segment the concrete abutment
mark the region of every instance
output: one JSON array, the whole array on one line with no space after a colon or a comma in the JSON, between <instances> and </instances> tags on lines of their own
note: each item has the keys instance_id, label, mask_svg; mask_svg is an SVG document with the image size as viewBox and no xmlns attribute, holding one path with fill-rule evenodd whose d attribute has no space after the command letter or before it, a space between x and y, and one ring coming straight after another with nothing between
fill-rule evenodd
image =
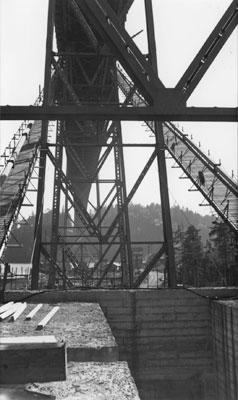
<instances>
[{"instance_id":1,"label":"concrete abutment","mask_svg":"<svg viewBox=\"0 0 238 400\"><path fill-rule=\"evenodd\" d=\"M56 303L78 302L99 304L106 317L119 348L119 361L127 361L134 378L142 400L217 400L217 364L215 346L214 320L212 317L214 300L217 296L227 298L238 294L238 289L210 289L198 289L194 291L180 288L178 289L144 290L93 290L71 291L21 292L5 292L5 301L24 299L31 302ZM221 396L218 400L224 400Z\"/></svg>"}]
</instances>

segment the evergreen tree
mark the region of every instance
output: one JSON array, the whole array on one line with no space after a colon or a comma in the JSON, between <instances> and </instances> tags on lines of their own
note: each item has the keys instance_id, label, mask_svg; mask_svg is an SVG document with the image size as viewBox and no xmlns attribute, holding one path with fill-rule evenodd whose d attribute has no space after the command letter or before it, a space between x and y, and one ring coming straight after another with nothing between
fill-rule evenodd
<instances>
[{"instance_id":1,"label":"evergreen tree","mask_svg":"<svg viewBox=\"0 0 238 400\"><path fill-rule=\"evenodd\" d=\"M224 281L223 276L217 263L214 257L212 246L211 242L208 240L205 247L204 251L203 268L204 273L203 286L220 286L220 285L224 286L225 282Z\"/></svg>"},{"instance_id":2,"label":"evergreen tree","mask_svg":"<svg viewBox=\"0 0 238 400\"><path fill-rule=\"evenodd\" d=\"M202 242L199 234L199 230L192 225L190 225L185 233L184 238L183 244L182 263L182 280L183 284L187 285L198 286L202 286L203 270L202 271L203 255L204 255Z\"/></svg>"},{"instance_id":3,"label":"evergreen tree","mask_svg":"<svg viewBox=\"0 0 238 400\"><path fill-rule=\"evenodd\" d=\"M173 240L174 246L175 263L176 267L177 279L178 283L183 283L182 268L182 262L184 246L184 241L185 235L184 231L183 226L179 225L177 229L174 234L174 242Z\"/></svg>"},{"instance_id":4,"label":"evergreen tree","mask_svg":"<svg viewBox=\"0 0 238 400\"><path fill-rule=\"evenodd\" d=\"M210 251L212 252L213 259L217 266L220 272L221 278L221 284L230 285L237 285L238 281L237 251L237 237L224 222L215 222L209 233L211 245Z\"/></svg>"}]
</instances>

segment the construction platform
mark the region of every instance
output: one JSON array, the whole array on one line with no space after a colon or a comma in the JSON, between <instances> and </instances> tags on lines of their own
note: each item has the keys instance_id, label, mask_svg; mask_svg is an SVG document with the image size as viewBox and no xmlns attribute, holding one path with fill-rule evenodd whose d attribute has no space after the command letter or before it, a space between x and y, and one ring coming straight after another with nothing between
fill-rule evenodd
<instances>
[{"instance_id":1,"label":"construction platform","mask_svg":"<svg viewBox=\"0 0 238 400\"><path fill-rule=\"evenodd\" d=\"M15 322L11 323L6 320L1 322L0 328L1 336L23 336L46 335L54 335L58 341L65 341L67 348L67 357L69 361L95 361L112 362L118 360L118 347L103 313L99 305L95 303L58 303L56 304L43 304L33 319L29 321L25 319L28 313L32 311L37 304L28 304L25 310ZM55 306L59 306L59 310L42 330L37 330L37 325L50 311Z\"/></svg>"},{"instance_id":2,"label":"construction platform","mask_svg":"<svg viewBox=\"0 0 238 400\"><path fill-rule=\"evenodd\" d=\"M31 301L29 308L41 303L48 308L60 303L71 316L66 315L64 327L68 330L67 325L68 317L74 319L74 314L69 310L77 309L83 304L94 306L97 311L100 304L102 317L106 319L119 347L119 359L116 363L119 369L121 360L127 362L132 375L129 380L134 384L134 379L141 399L146 400L222 400L226 399L237 400L236 391L238 379L237 370L238 350L236 334L238 319L238 288L176 288L178 289L143 290L89 290L47 291L43 292L29 291L4 292L4 302L13 301ZM13 323L0 322L0 331L6 324L14 336ZM45 334L55 334L58 340L57 328L52 331L47 330ZM124 393L116 398L129 400L134 397L123 397ZM97 336L98 331L92 327L91 334ZM74 333L80 342L80 329ZM99 363L95 360L89 364L93 367ZM69 366L67 380L71 379ZM95 399L86 396L78 399ZM101 360L101 367L104 368L105 361ZM108 384L110 388L111 381L108 376ZM109 399L113 398L108 390ZM90 312L88 316L94 322ZM53 323L57 313L49 324ZM22 326L19 335L23 334ZM78 315L78 323L82 318ZM126 385L126 379L122 386ZM37 321L41 320L39 315ZM43 333L44 329L38 332ZM78 397L69 397L74 399Z\"/></svg>"},{"instance_id":3,"label":"construction platform","mask_svg":"<svg viewBox=\"0 0 238 400\"><path fill-rule=\"evenodd\" d=\"M11 322L9 318L0 322L0 332L2 338L6 337L10 338L42 336L47 337L54 335L58 342L66 341L67 350L67 379L61 381L37 383L0 385L0 398L4 395L8 399L54 399L58 400L65 399L90 400L103 399L139 400L138 392L127 362L118 361L119 357L117 344L99 304L95 303L71 303L43 304L34 317L30 320L26 320L26 316L35 308L36 304L28 303L24 311L15 322ZM39 323L54 307L60 307L46 325L41 330L37 329ZM0 369L5 367L0 363Z\"/></svg>"}]
</instances>

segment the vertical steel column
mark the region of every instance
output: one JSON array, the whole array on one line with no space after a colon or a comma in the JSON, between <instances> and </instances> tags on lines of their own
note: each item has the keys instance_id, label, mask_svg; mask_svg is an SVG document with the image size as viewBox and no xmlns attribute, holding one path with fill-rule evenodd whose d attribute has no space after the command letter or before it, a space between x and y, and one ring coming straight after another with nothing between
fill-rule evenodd
<instances>
[{"instance_id":1,"label":"vertical steel column","mask_svg":"<svg viewBox=\"0 0 238 400\"><path fill-rule=\"evenodd\" d=\"M99 228L100 235L101 233L102 235L101 225L100 227L100 222L102 217L101 208L101 200L100 189L99 178L99 174L98 174L95 179L96 179L96 189L97 207L98 213L97 220ZM102 249L102 243L101 242L99 243L98 254L97 254L99 261L102 257L103 252Z\"/></svg>"},{"instance_id":2,"label":"vertical steel column","mask_svg":"<svg viewBox=\"0 0 238 400\"><path fill-rule=\"evenodd\" d=\"M120 241L121 249L120 253L121 257L122 278L122 282L124 287L132 287L133 281L133 272L132 261L131 244L130 231L128 209L127 205L124 211L123 207L126 202L126 185L125 176L124 161L122 143L121 124L118 120L113 136L115 138L114 143L114 152L116 181L117 195L117 203L119 216L118 221L118 229Z\"/></svg>"},{"instance_id":3,"label":"vertical steel column","mask_svg":"<svg viewBox=\"0 0 238 400\"><path fill-rule=\"evenodd\" d=\"M120 216L119 221L119 230L121 245L121 264L122 270L125 263L124 268L122 271L122 282L125 287L132 287L134 278L133 270L132 253L131 243L130 224L129 218L128 203ZM121 121L115 121L115 125L114 136L115 139L114 156L116 171L116 181L118 201L118 212L120 213L127 201L126 178L124 158L124 153L122 137ZM114 75L117 84L117 74L116 63L114 66ZM119 96L117 91L116 95L116 99L119 104ZM122 236L123 240L121 241Z\"/></svg>"},{"instance_id":4,"label":"vertical steel column","mask_svg":"<svg viewBox=\"0 0 238 400\"><path fill-rule=\"evenodd\" d=\"M165 156L165 148L163 132L163 126L161 122L155 122L155 134L156 144L159 148L159 154L157 158L159 174L159 178L161 198L161 202L163 225L164 238L166 251L166 254L168 258L168 287L176 287L176 273L174 253L173 242L173 237L172 228L169 199L167 174ZM145 0L146 21L147 29L148 44L149 56L149 60L156 73L158 73L157 61L156 48L154 28L153 11L152 6L152 0Z\"/></svg>"},{"instance_id":5,"label":"vertical steel column","mask_svg":"<svg viewBox=\"0 0 238 400\"><path fill-rule=\"evenodd\" d=\"M54 188L52 210L52 221L51 244L51 250L50 255L57 263L58 247L59 220L60 212L60 195L61 185L59 173L59 169L55 168L54 179ZM64 125L63 121L57 121L56 136L55 159L58 167L62 169L63 155L63 146L62 133ZM55 284L55 280L56 274L55 268L51 265L49 272L48 288L54 288Z\"/></svg>"},{"instance_id":6,"label":"vertical steel column","mask_svg":"<svg viewBox=\"0 0 238 400\"><path fill-rule=\"evenodd\" d=\"M40 262L41 238L42 231L43 213L43 201L45 181L46 153L47 138L48 128L48 121L42 121L41 139L41 143L39 177L38 194L37 199L36 218L35 222L34 243L33 249L32 268L32 276L31 289L38 289L39 270ZM47 37L46 44L45 74L44 83L44 96L43 105L49 105L51 96L50 90L51 72L51 67L52 49L53 43L54 21L55 0L49 0L48 13Z\"/></svg>"}]
</instances>

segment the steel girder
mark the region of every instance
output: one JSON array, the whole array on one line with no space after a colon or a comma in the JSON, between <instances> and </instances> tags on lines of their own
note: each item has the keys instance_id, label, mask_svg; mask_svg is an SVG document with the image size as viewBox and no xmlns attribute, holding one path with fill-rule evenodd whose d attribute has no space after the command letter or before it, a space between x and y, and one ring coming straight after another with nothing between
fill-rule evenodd
<instances>
[{"instance_id":1,"label":"steel girder","mask_svg":"<svg viewBox=\"0 0 238 400\"><path fill-rule=\"evenodd\" d=\"M173 106L168 103L158 107L154 106L138 107L117 106L111 105L106 106L102 105L97 106L95 105L68 106L64 105L54 106L42 106L38 107L30 106L1 106L0 120L7 120L31 119L42 120L57 120L62 118L65 120L77 119L84 120L99 120L103 121L107 119L126 121L142 121L146 120L155 121L191 121L224 122L238 122L238 107L195 107L179 108L177 107L173 109Z\"/></svg>"},{"instance_id":2,"label":"steel girder","mask_svg":"<svg viewBox=\"0 0 238 400\"><path fill-rule=\"evenodd\" d=\"M41 142L39 178L38 191L36 210L36 216L34 238L34 242L32 256L32 278L31 285L32 289L38 289L39 271L40 263L41 241L42 230L43 216L43 204L45 179L46 163L46 154L45 150L47 141L48 127L48 120L44 120L46 121L42 121L42 126L40 144ZM48 107L51 103L51 54L52 50L53 42L55 7L55 0L49 1L48 10L47 35L46 44L45 74L44 79L44 92L43 105Z\"/></svg>"},{"instance_id":3,"label":"steel girder","mask_svg":"<svg viewBox=\"0 0 238 400\"><path fill-rule=\"evenodd\" d=\"M236 27L238 23L238 4L237 0L234 0L230 5L212 32L198 53L190 64L188 68L177 84L176 88L181 90L184 94L184 98L188 99L191 94L194 90L224 45L229 37Z\"/></svg>"}]
</instances>

